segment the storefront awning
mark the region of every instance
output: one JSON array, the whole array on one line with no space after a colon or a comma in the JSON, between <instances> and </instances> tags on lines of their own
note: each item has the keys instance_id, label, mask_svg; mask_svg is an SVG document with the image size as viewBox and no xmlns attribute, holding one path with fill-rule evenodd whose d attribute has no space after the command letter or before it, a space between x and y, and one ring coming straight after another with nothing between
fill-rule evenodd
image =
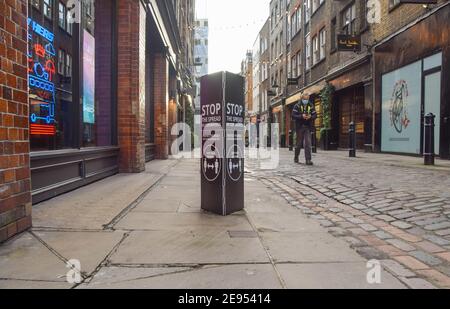
<instances>
[{"instance_id":1,"label":"storefront awning","mask_svg":"<svg viewBox=\"0 0 450 309\"><path fill-rule=\"evenodd\" d=\"M324 80L321 81L313 85L298 92L290 97L286 100L286 105L290 105L295 103L299 101L304 93L307 93L311 95L318 93L326 86L326 81Z\"/></svg>"},{"instance_id":2,"label":"storefront awning","mask_svg":"<svg viewBox=\"0 0 450 309\"><path fill-rule=\"evenodd\" d=\"M295 103L299 101L301 99L302 93L303 92L297 92L299 93L295 94L287 99L286 101L286 105L290 105Z\"/></svg>"}]
</instances>

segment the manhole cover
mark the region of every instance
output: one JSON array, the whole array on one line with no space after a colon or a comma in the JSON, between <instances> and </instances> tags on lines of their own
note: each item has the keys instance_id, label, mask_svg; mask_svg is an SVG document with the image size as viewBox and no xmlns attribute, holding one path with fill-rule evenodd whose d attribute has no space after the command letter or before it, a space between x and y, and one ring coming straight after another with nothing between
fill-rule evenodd
<instances>
[{"instance_id":1,"label":"manhole cover","mask_svg":"<svg viewBox=\"0 0 450 309\"><path fill-rule=\"evenodd\" d=\"M256 232L252 231L228 231L230 238L257 238L258 236Z\"/></svg>"}]
</instances>

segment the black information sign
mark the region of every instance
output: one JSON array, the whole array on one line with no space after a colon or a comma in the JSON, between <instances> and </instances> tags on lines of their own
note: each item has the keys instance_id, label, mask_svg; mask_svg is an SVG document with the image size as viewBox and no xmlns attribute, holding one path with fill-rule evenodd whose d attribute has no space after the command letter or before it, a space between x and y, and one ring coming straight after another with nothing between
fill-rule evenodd
<instances>
[{"instance_id":1,"label":"black information sign","mask_svg":"<svg viewBox=\"0 0 450 309\"><path fill-rule=\"evenodd\" d=\"M202 145L201 174L202 175L201 186L202 210L225 216L244 209L244 120L245 116L244 93L244 80L241 76L226 72L221 72L202 77L201 82Z\"/></svg>"},{"instance_id":2,"label":"black information sign","mask_svg":"<svg viewBox=\"0 0 450 309\"><path fill-rule=\"evenodd\" d=\"M359 35L339 35L337 36L338 44L338 50L341 51L352 51L356 52L357 51L361 51L361 36Z\"/></svg>"}]
</instances>

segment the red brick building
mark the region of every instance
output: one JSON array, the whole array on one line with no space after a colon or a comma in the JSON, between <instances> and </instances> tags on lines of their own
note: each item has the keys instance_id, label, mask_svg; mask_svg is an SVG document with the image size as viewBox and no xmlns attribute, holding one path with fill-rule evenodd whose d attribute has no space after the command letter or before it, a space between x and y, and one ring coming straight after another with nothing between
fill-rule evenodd
<instances>
[{"instance_id":1,"label":"red brick building","mask_svg":"<svg viewBox=\"0 0 450 309\"><path fill-rule=\"evenodd\" d=\"M5 240L19 232L23 231L31 226L31 192L29 144L28 113L29 109L27 79L27 18L27 6L25 2L20 0L9 0L0 2L0 126L0 242Z\"/></svg>"},{"instance_id":2,"label":"red brick building","mask_svg":"<svg viewBox=\"0 0 450 309\"><path fill-rule=\"evenodd\" d=\"M170 129L173 124L184 119L184 110L191 107L193 100L193 79L191 73L193 57L194 0L180 1L150 0L84 0L75 8L68 7L66 0L1 0L0 6L0 243L31 226L31 205L120 172L127 173L143 172L147 161L168 158L171 140Z\"/></svg>"}]
</instances>

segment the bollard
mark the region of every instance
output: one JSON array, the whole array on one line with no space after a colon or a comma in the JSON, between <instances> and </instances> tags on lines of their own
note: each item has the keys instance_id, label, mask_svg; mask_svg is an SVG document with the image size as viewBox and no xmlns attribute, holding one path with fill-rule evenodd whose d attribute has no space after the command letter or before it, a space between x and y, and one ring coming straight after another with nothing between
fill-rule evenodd
<instances>
[{"instance_id":1,"label":"bollard","mask_svg":"<svg viewBox=\"0 0 450 309\"><path fill-rule=\"evenodd\" d=\"M435 120L436 116L431 113L425 116L425 130L424 134L425 139L424 162L425 165L435 165Z\"/></svg>"},{"instance_id":2,"label":"bollard","mask_svg":"<svg viewBox=\"0 0 450 309\"><path fill-rule=\"evenodd\" d=\"M294 145L293 147L294 141L294 137L293 130L290 130L289 133L289 151L293 151L294 149Z\"/></svg>"},{"instance_id":3,"label":"bollard","mask_svg":"<svg viewBox=\"0 0 450 309\"><path fill-rule=\"evenodd\" d=\"M317 137L314 129L313 132L311 132L312 149L312 153L316 154L317 152Z\"/></svg>"},{"instance_id":4,"label":"bollard","mask_svg":"<svg viewBox=\"0 0 450 309\"><path fill-rule=\"evenodd\" d=\"M355 158L356 156L356 134L355 123L353 122L350 123L349 134L349 157L351 158Z\"/></svg>"}]
</instances>

